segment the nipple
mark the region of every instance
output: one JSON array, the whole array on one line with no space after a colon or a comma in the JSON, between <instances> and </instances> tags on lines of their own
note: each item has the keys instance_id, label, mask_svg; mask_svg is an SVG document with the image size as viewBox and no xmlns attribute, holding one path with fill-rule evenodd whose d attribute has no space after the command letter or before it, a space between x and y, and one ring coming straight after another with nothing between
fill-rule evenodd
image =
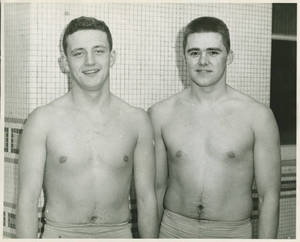
<instances>
[{"instance_id":1,"label":"nipple","mask_svg":"<svg viewBox=\"0 0 300 242\"><path fill-rule=\"evenodd\" d=\"M182 154L183 152L179 150L179 151L176 152L176 157L178 158L182 157Z\"/></svg>"},{"instance_id":2,"label":"nipple","mask_svg":"<svg viewBox=\"0 0 300 242\"><path fill-rule=\"evenodd\" d=\"M128 162L129 158L126 154L123 158L124 163L125 162Z\"/></svg>"},{"instance_id":3,"label":"nipple","mask_svg":"<svg viewBox=\"0 0 300 242\"><path fill-rule=\"evenodd\" d=\"M235 153L232 151L231 151L227 153L227 156L232 159L236 157Z\"/></svg>"},{"instance_id":4,"label":"nipple","mask_svg":"<svg viewBox=\"0 0 300 242\"><path fill-rule=\"evenodd\" d=\"M67 157L65 156L60 156L59 160L59 164L60 162L61 164L66 162L67 161Z\"/></svg>"}]
</instances>

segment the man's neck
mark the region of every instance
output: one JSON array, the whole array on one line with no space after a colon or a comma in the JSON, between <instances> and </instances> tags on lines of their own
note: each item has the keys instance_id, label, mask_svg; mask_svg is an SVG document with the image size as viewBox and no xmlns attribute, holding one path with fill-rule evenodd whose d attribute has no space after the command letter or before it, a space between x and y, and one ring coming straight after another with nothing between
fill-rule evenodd
<instances>
[{"instance_id":1,"label":"man's neck","mask_svg":"<svg viewBox=\"0 0 300 242\"><path fill-rule=\"evenodd\" d=\"M228 87L226 83L224 82L220 82L215 85L204 87L202 87L198 86L194 83L191 84L190 96L194 103L205 104L209 105L214 104L226 97L228 93Z\"/></svg>"},{"instance_id":2,"label":"man's neck","mask_svg":"<svg viewBox=\"0 0 300 242\"><path fill-rule=\"evenodd\" d=\"M101 89L92 91L82 90L79 86L75 85L71 90L71 96L73 104L78 108L83 110L90 111L98 111L106 109L110 104L111 98L111 93L108 84L107 85L103 85Z\"/></svg>"}]
</instances>

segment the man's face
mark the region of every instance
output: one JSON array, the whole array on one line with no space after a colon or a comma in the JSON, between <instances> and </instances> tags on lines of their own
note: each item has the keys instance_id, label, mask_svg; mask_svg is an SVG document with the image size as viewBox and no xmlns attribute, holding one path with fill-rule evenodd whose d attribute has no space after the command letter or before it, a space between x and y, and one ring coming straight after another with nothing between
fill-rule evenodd
<instances>
[{"instance_id":1,"label":"man's face","mask_svg":"<svg viewBox=\"0 0 300 242\"><path fill-rule=\"evenodd\" d=\"M106 33L102 31L98 30L81 30L76 32L75 32L67 37L67 60L66 67L69 72L74 83L74 85L78 85L81 89L92 91L99 90L106 81L108 81L110 68L114 64L115 55L114 51L110 51L109 44Z\"/></svg>"},{"instance_id":2,"label":"man's face","mask_svg":"<svg viewBox=\"0 0 300 242\"><path fill-rule=\"evenodd\" d=\"M185 57L187 65L187 69L191 79L193 83L199 86L204 87L213 86L221 81L225 82L226 70L226 66L231 63L232 59L232 52L227 53L227 51L223 43L221 34L213 32L203 32L199 33L194 33L189 35L187 39L187 43L185 51Z\"/></svg>"}]
</instances>

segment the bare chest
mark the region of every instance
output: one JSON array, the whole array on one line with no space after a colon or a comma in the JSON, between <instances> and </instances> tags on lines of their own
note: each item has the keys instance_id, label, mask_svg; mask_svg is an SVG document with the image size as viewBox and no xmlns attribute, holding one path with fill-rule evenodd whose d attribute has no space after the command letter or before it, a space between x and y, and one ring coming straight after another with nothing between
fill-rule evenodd
<instances>
[{"instance_id":1,"label":"bare chest","mask_svg":"<svg viewBox=\"0 0 300 242\"><path fill-rule=\"evenodd\" d=\"M60 167L63 169L76 169L89 167L113 169L118 168L131 167L133 156L133 152L136 141L136 136L132 129L125 124L118 122L104 123L106 124L91 122L78 122L75 120L66 120L65 122L55 123L49 133L47 141L47 161L55 167Z\"/></svg>"},{"instance_id":2,"label":"bare chest","mask_svg":"<svg viewBox=\"0 0 300 242\"><path fill-rule=\"evenodd\" d=\"M210 115L206 116L198 116L190 118L175 118L169 125L164 127L163 134L164 141L168 149L168 154L173 161L195 161L193 162L213 160L222 162L223 161L239 161L244 160L246 156L248 157L253 145L253 136L251 128L248 123L237 115L223 116Z\"/></svg>"}]
</instances>

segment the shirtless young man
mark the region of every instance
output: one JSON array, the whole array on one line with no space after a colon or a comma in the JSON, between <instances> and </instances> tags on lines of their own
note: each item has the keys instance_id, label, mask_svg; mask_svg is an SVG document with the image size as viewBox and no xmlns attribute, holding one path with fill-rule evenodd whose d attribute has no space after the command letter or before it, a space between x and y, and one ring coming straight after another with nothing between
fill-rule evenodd
<instances>
[{"instance_id":1,"label":"shirtless young man","mask_svg":"<svg viewBox=\"0 0 300 242\"><path fill-rule=\"evenodd\" d=\"M115 52L112 48L112 39L109 29L105 23L94 18L81 17L71 21L64 32L63 47L65 56L62 62L72 82L72 88L70 92L48 104L33 111L26 122L20 148L19 196L17 210L17 238L31 238L36 237L38 228L37 211L38 199L43 186L45 192L46 202L45 214L46 220L43 238L131 238L130 213L128 200L133 170L136 188L138 216L138 226L141 237L146 238L157 237L158 226L157 221L157 203L155 193L155 168L153 140L153 133L150 119L145 111L130 106L112 94L109 89L110 75L110 67L114 64Z\"/></svg>"},{"instance_id":2,"label":"shirtless young man","mask_svg":"<svg viewBox=\"0 0 300 242\"><path fill-rule=\"evenodd\" d=\"M162 218L159 237L164 238L248 238L252 237L250 218L252 207L251 188L255 177L259 198L260 215L259 220L259 238L275 238L277 233L280 183L280 157L278 128L271 110L248 96L239 92L226 84L226 67L232 62L233 54L230 48L230 41L228 29L221 20L210 17L202 17L194 20L187 25L184 36L184 54L191 83L190 87L171 97L151 107L149 111L155 131L157 183L157 195L160 219Z\"/></svg>"}]
</instances>

